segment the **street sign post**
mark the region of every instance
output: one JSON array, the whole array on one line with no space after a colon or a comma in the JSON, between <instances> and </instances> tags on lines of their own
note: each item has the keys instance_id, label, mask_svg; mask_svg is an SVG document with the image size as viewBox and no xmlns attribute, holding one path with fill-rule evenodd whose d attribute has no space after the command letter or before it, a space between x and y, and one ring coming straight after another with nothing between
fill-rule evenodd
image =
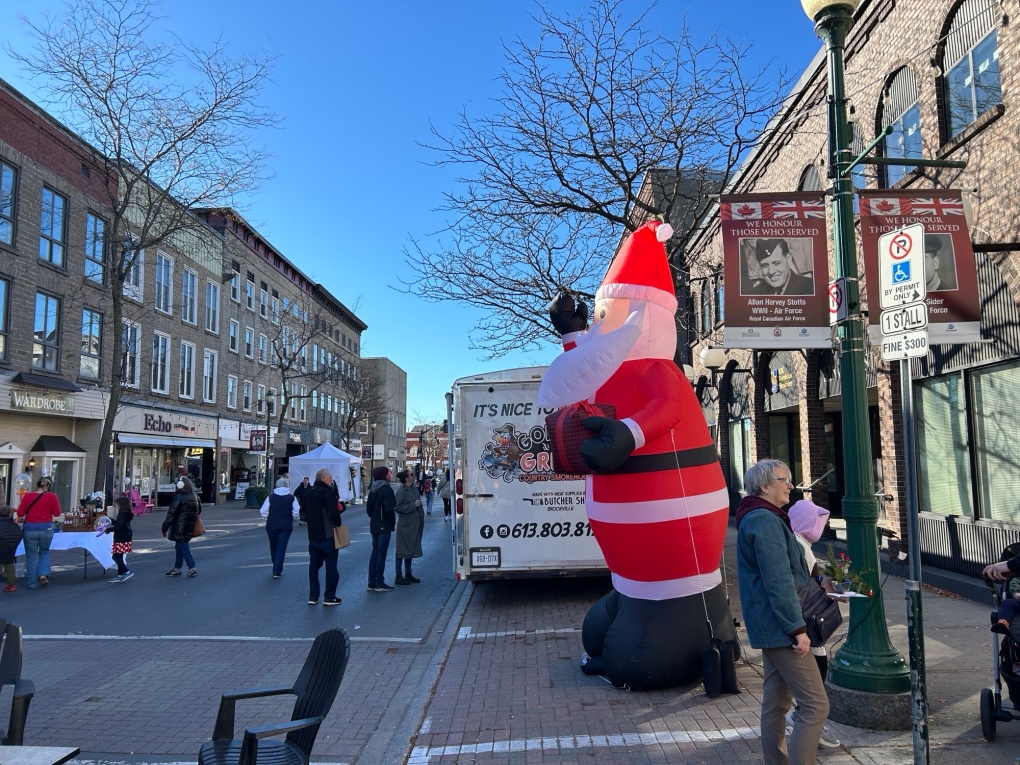
<instances>
[{"instance_id":1,"label":"street sign post","mask_svg":"<svg viewBox=\"0 0 1020 765\"><path fill-rule=\"evenodd\" d=\"M916 224L894 231L888 232L879 238L879 269L880 307L885 310L924 300L926 296L926 284L923 255L924 229L922 225Z\"/></svg>"},{"instance_id":2,"label":"street sign post","mask_svg":"<svg viewBox=\"0 0 1020 765\"><path fill-rule=\"evenodd\" d=\"M928 326L927 305L922 301L883 311L880 318L881 328L883 336L913 330L924 329Z\"/></svg>"}]
</instances>

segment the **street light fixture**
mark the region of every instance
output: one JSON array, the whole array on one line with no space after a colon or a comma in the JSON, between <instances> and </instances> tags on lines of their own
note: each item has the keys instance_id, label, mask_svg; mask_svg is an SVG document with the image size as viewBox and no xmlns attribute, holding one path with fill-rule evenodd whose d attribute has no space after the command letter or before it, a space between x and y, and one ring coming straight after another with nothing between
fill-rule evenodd
<instances>
[{"instance_id":1,"label":"street light fixture","mask_svg":"<svg viewBox=\"0 0 1020 765\"><path fill-rule=\"evenodd\" d=\"M907 692L910 688L908 666L889 641L880 584L877 527L879 510L872 486L865 363L864 320L861 310L854 227L853 188L848 166L855 160L851 152L852 128L848 121L844 76L844 47L859 0L802 0L802 5L827 49L829 98L828 103L829 174L832 184L832 203L835 276L845 278L848 316L837 325L840 359L845 487L842 509L847 526L847 552L874 591L868 601L850 601L851 622L848 637L830 664L831 681L838 686L859 691L889 693Z\"/></svg>"},{"instance_id":2,"label":"street light fixture","mask_svg":"<svg viewBox=\"0 0 1020 765\"><path fill-rule=\"evenodd\" d=\"M272 484L270 472L270 415L271 409L275 403L276 395L271 389L265 394L264 401L266 412L266 435L265 439L266 457L265 486L267 490L272 490Z\"/></svg>"}]
</instances>

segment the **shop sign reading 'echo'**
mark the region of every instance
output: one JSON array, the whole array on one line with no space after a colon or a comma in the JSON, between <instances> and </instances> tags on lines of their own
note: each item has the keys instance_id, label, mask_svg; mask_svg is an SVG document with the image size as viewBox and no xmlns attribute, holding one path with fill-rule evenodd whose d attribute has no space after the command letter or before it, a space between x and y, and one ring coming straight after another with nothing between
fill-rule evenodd
<instances>
[{"instance_id":1,"label":"shop sign reading 'echo'","mask_svg":"<svg viewBox=\"0 0 1020 765\"><path fill-rule=\"evenodd\" d=\"M66 394L32 391L15 388L11 388L10 395L11 408L22 411L48 413L64 415L74 415L74 394Z\"/></svg>"}]
</instances>

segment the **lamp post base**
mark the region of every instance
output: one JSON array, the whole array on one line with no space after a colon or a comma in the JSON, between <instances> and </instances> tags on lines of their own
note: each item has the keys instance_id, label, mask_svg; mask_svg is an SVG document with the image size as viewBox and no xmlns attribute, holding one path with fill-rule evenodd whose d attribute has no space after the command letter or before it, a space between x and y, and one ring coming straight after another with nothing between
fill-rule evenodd
<instances>
[{"instance_id":1,"label":"lamp post base","mask_svg":"<svg viewBox=\"0 0 1020 765\"><path fill-rule=\"evenodd\" d=\"M825 687L830 704L829 719L842 724L873 730L910 730L912 726L911 709L911 695L909 691L886 693L858 690L834 684L830 680L826 680Z\"/></svg>"}]
</instances>

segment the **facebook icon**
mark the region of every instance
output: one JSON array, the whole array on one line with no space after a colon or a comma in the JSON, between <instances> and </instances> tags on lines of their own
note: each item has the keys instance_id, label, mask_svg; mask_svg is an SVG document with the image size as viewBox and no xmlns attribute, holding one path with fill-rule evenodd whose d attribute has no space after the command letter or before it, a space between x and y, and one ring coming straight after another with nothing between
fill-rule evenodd
<instances>
[{"instance_id":1,"label":"facebook icon","mask_svg":"<svg viewBox=\"0 0 1020 765\"><path fill-rule=\"evenodd\" d=\"M909 261L895 264L892 267L892 284L898 284L909 282L911 279L911 265Z\"/></svg>"}]
</instances>

